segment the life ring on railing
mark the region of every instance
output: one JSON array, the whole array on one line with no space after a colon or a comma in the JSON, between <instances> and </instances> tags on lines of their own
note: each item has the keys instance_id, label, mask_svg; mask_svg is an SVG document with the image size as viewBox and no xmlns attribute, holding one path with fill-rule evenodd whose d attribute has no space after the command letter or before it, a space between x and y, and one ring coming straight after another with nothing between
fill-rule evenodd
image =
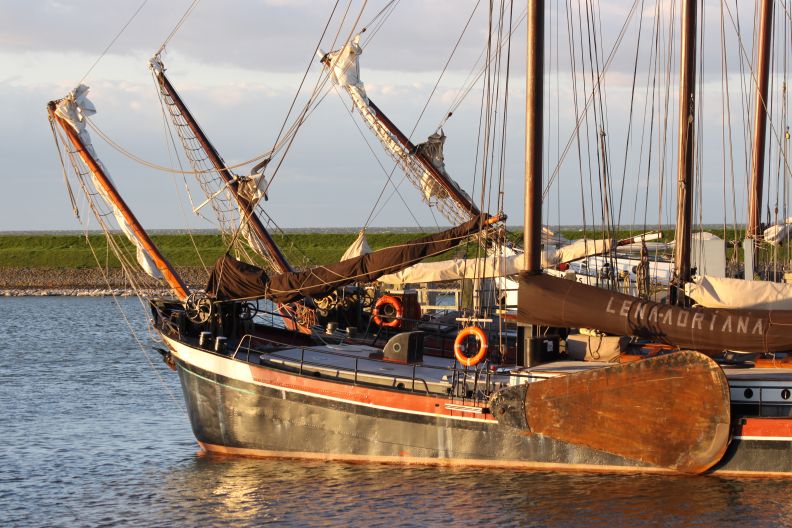
<instances>
[{"instance_id":1,"label":"life ring on railing","mask_svg":"<svg viewBox=\"0 0 792 528\"><path fill-rule=\"evenodd\" d=\"M488 338L481 328L474 326L470 326L461 330L454 341L454 353L455 357L459 363L467 367L474 366L478 364L486 355L488 348ZM475 336L479 345L478 351L474 356L470 357L466 356L463 351L463 344L466 338L471 335Z\"/></svg>"},{"instance_id":2,"label":"life ring on railing","mask_svg":"<svg viewBox=\"0 0 792 528\"><path fill-rule=\"evenodd\" d=\"M395 328L401 326L401 319L403 315L403 307L401 301L396 297L389 295L382 295L376 302L372 311L373 320L379 327L391 327ZM386 305L391 306L395 314L395 315L386 317L393 317L392 320L383 322L380 312L381 308Z\"/></svg>"}]
</instances>

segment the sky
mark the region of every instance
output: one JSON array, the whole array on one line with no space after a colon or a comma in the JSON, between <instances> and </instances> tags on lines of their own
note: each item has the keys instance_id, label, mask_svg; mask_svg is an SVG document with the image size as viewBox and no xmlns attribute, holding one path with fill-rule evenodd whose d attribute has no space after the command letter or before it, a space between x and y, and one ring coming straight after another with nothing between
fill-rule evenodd
<instances>
[{"instance_id":1,"label":"sky","mask_svg":"<svg viewBox=\"0 0 792 528\"><path fill-rule=\"evenodd\" d=\"M545 219L550 224L598 223L603 210L596 159L600 126L605 130L612 213L621 224L672 222L675 195L678 20L673 1L598 0L593 34L585 25L585 1L548 2L545 96L545 180L557 172L546 198ZM0 90L5 114L0 123L0 156L4 162L0 212L0 231L73 230L81 228L72 211L44 105L84 82L98 111L92 121L119 146L152 164L172 166L159 100L146 64L193 2L185 0L36 0L0 0ZM320 69L313 52L335 2L318 0L201 0L168 42L163 56L169 78L229 165L253 158L271 148L308 64L310 87ZM332 46L341 12L349 10L339 34L348 35L362 9L357 29L371 22L383 7L396 5L384 24L370 26L360 69L369 97L417 143L435 132L487 44L488 2L457 0L379 2L341 1L321 49ZM374 208L393 164L370 133L350 113L348 100L331 90L300 130L270 189L266 211L282 228L387 226L426 227L449 224L422 203L418 192L403 182L398 196ZM699 186L696 217L708 223L745 221L746 130L750 128L754 7L751 1L707 2L701 20ZM213 228L211 223L192 213L182 177L134 162L94 135L94 146L127 202L148 229ZM525 30L522 24L513 32L509 79L508 118L504 129L502 170L492 177L502 180L504 208L513 226L523 223ZM478 83L445 124L447 170L471 196L480 197L482 158L480 130L482 83ZM785 126L779 95L775 99L769 166L774 175L766 188L771 201L783 186L778 154ZM777 13L773 92L780 95L790 38L785 27L789 14L780 9ZM582 69L591 48L597 50L603 88L586 114L576 111L591 90L591 69ZM724 56L731 103L724 107ZM572 46L567 28L569 17L578 25ZM515 21L525 9L524 0L513 5ZM104 50L139 8L138 12L105 54ZM720 36L721 4L724 8L724 48ZM732 147L724 146L729 121ZM581 115L580 140L573 133ZM571 151L558 165L567 144ZM610 62L605 61L618 41Z\"/></svg>"}]
</instances>

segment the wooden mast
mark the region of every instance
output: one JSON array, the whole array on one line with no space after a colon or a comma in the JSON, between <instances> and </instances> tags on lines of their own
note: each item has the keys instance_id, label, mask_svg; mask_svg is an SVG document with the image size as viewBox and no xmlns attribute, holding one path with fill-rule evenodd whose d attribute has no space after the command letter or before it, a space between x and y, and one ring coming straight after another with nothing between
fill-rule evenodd
<instances>
[{"instance_id":1,"label":"wooden mast","mask_svg":"<svg viewBox=\"0 0 792 528\"><path fill-rule=\"evenodd\" d=\"M545 4L544 0L529 0L527 12L526 105L525 133L526 137L525 152L524 236L524 248L525 270L523 276L541 274L542 195L543 143L543 85L544 63L544 26ZM518 325L518 363L528 368L541 363L541 342L538 338L540 331L540 327L527 321ZM522 299L525 289L521 277L517 298ZM521 300L517 303L523 305Z\"/></svg>"},{"instance_id":2,"label":"wooden mast","mask_svg":"<svg viewBox=\"0 0 792 528\"><path fill-rule=\"evenodd\" d=\"M773 7L773 0L762 0L760 20L759 41L757 63L757 75L753 146L751 172L751 180L748 223L745 237L756 240L761 234L761 215L766 136L768 86L770 63L770 50L772 31Z\"/></svg>"},{"instance_id":3,"label":"wooden mast","mask_svg":"<svg viewBox=\"0 0 792 528\"><path fill-rule=\"evenodd\" d=\"M159 251L120 195L102 168L88 151L73 127L55 113L57 101L51 101L48 105L48 112L51 119L58 123L65 132L74 149L93 174L97 182L102 188L107 196L122 215L132 231L172 289L178 298L183 302L189 295L188 289L171 265Z\"/></svg>"},{"instance_id":4,"label":"wooden mast","mask_svg":"<svg viewBox=\"0 0 792 528\"><path fill-rule=\"evenodd\" d=\"M225 163L203 132L161 69L157 69L155 74L161 89L171 98L188 125L207 154L211 163L219 174L235 199L244 218L257 238L265 247L272 258L276 273L282 273L294 271L279 248L254 211L254 205L239 192L239 181L227 168Z\"/></svg>"},{"instance_id":5,"label":"wooden mast","mask_svg":"<svg viewBox=\"0 0 792 528\"><path fill-rule=\"evenodd\" d=\"M460 207L469 213L470 218L476 216L481 213L478 208L471 200L458 190L456 186L447 179L443 174L439 172L425 155L417 151L417 148L379 108L369 99L369 105L374 115L391 134L401 143L403 147L415 157L421 164L426 171L445 190Z\"/></svg>"},{"instance_id":6,"label":"wooden mast","mask_svg":"<svg viewBox=\"0 0 792 528\"><path fill-rule=\"evenodd\" d=\"M526 121L524 241L526 272L534 274L541 272L542 185L543 113L544 28L544 19L545 7L544 0L532 0L528 2L527 21L527 59L526 82Z\"/></svg>"},{"instance_id":7,"label":"wooden mast","mask_svg":"<svg viewBox=\"0 0 792 528\"><path fill-rule=\"evenodd\" d=\"M680 62L679 135L678 150L678 180L675 259L673 283L670 289L670 299L673 305L683 302L684 296L678 294L691 277L691 235L693 176L695 141L695 85L697 18L697 0L684 0L682 15L682 38Z\"/></svg>"}]
</instances>

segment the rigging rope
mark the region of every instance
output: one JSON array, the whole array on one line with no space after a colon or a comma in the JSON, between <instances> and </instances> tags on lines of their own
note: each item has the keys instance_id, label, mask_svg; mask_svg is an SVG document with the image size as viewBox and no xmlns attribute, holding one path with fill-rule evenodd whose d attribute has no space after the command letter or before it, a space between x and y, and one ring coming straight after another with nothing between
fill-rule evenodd
<instances>
[{"instance_id":1,"label":"rigging rope","mask_svg":"<svg viewBox=\"0 0 792 528\"><path fill-rule=\"evenodd\" d=\"M367 44L379 31L387 20L395 10L400 0L390 0L368 23L363 26L361 33L368 32L368 37L366 40ZM371 25L375 25L373 29L369 29Z\"/></svg>"},{"instance_id":2,"label":"rigging rope","mask_svg":"<svg viewBox=\"0 0 792 528\"><path fill-rule=\"evenodd\" d=\"M122 27L90 67L77 84L82 84L83 82L90 74L96 66L104 57L110 49L131 23L137 16L146 4L147 4L148 0L143 0L139 6L128 20Z\"/></svg>"},{"instance_id":3,"label":"rigging rope","mask_svg":"<svg viewBox=\"0 0 792 528\"><path fill-rule=\"evenodd\" d=\"M320 48L321 43L325 36L337 8L340 0L336 0L319 39L318 40L304 73L297 90L295 93L289 108L280 129L279 130L270 152L274 152L276 148L293 109L307 77L311 67L314 63L316 54Z\"/></svg>"},{"instance_id":4,"label":"rigging rope","mask_svg":"<svg viewBox=\"0 0 792 528\"><path fill-rule=\"evenodd\" d=\"M145 312L146 304L141 286L137 283L136 276L149 277L144 274L135 272L135 267L132 263L133 259L126 254L113 235L109 226L105 223L104 219L114 217L109 211L103 212L93 199L101 195L95 190L91 189L85 178L90 172L71 147L67 147L67 155L71 162L73 172L82 190L87 202L102 230L109 251L105 252L108 260L111 250L120 263L123 273L136 295ZM116 308L123 318L133 338L149 364L166 390L173 402L184 410L184 403L182 399L176 397L170 385L166 383L159 370L155 366L143 342L128 317L126 312L120 305L117 294L111 283L109 275L109 262L106 263L107 267L103 266L98 253L91 240L88 228L88 219L82 219L78 212L77 216L83 227L83 235L100 272L111 295ZM53 128L53 132L60 157L63 161L62 145L68 144L64 137L58 137L64 133ZM64 165L64 175L67 181L67 187L71 195L71 186L68 180L68 175ZM148 326L150 334L156 341L157 337Z\"/></svg>"},{"instance_id":5,"label":"rigging rope","mask_svg":"<svg viewBox=\"0 0 792 528\"><path fill-rule=\"evenodd\" d=\"M377 154L355 118L350 112L348 114L364 142L386 177L385 188L389 182L394 188L393 192L397 194L418 228L422 226L418 220L392 180L393 172L395 168L389 173ZM362 227L363 230L369 227L369 223L372 219L372 214L375 212L373 207L366 222ZM378 197L378 199L383 195L384 187ZM337 87L334 87L337 92Z\"/></svg>"},{"instance_id":6,"label":"rigging rope","mask_svg":"<svg viewBox=\"0 0 792 528\"><path fill-rule=\"evenodd\" d=\"M557 164L549 178L542 195L545 198L550 186L558 175L562 164L571 147L580 126L588 113L588 109L594 98L594 87L592 87L592 91L587 98L586 103L582 111L578 116L576 124L572 133L563 150L560 158ZM636 11L639 0L634 1L622 26L615 42L603 66L600 74L596 80L597 85L601 83L610 66L621 43L626 33L626 31Z\"/></svg>"},{"instance_id":7,"label":"rigging rope","mask_svg":"<svg viewBox=\"0 0 792 528\"><path fill-rule=\"evenodd\" d=\"M377 217L397 192L406 178L421 188L422 179L414 181L409 176L409 167L403 166L405 173L397 184L392 184L392 177L400 161L397 159L386 181L368 215L364 227L369 225L371 221ZM413 136L429 104L445 74L449 65L469 27L470 23L478 8L481 0L478 0L474 6L435 83L420 113L407 137L409 138ZM447 207L439 198L435 205L445 217L453 222L457 223L465 218L464 212L457 212L458 206L452 199ZM391 193L380 205L380 203L389 183L394 187ZM437 128L439 130L451 114L450 112ZM436 225L439 225L432 209L430 203L430 210Z\"/></svg>"},{"instance_id":8,"label":"rigging rope","mask_svg":"<svg viewBox=\"0 0 792 528\"><path fill-rule=\"evenodd\" d=\"M189 16L195 8L200 0L193 0L193 2L191 3L177 23L158 49L154 55L159 57L171 40L179 30Z\"/></svg>"},{"instance_id":9,"label":"rigging rope","mask_svg":"<svg viewBox=\"0 0 792 528\"><path fill-rule=\"evenodd\" d=\"M330 78L330 70L320 75L320 79L315 87L314 92L295 122L296 126L294 133L286 144L285 149L270 178L263 192L266 194L272 184L290 149L296 136L296 133L305 121L309 113L309 109L310 105ZM367 0L364 0L359 12L351 27L348 35L344 42L349 42L355 33L367 5ZM351 0L339 25L338 30L334 38L333 48L341 32L351 4ZM329 88L325 94L329 93Z\"/></svg>"},{"instance_id":10,"label":"rigging rope","mask_svg":"<svg viewBox=\"0 0 792 528\"><path fill-rule=\"evenodd\" d=\"M178 153L178 150L169 121L167 117L165 107L161 103L160 107L163 126L163 130L168 141L166 141L168 155L171 161L171 165L173 165L173 157L175 157L180 169L183 169L182 160ZM208 267L198 247L191 229L187 231L194 250L204 270L208 272ZM194 205L186 176L182 174L182 180L192 209L194 210ZM184 205L181 200L178 200L179 210L184 220L184 225L188 225L186 213L184 209ZM174 173L171 179L177 193L180 191L176 181L176 176ZM152 79L158 92L156 80L152 74Z\"/></svg>"},{"instance_id":11,"label":"rigging rope","mask_svg":"<svg viewBox=\"0 0 792 528\"><path fill-rule=\"evenodd\" d=\"M439 130L447 121L456 111L486 71L487 65L478 66L487 54L487 47L485 46L482 50L470 71L468 73L466 78L462 84L463 88L452 101L444 117L437 126ZM514 22L507 37L510 39L512 35L522 23L527 15L527 7L522 13L516 22ZM499 48L503 47L505 43L500 41ZM473 76L474 71L478 73Z\"/></svg>"},{"instance_id":12,"label":"rigging rope","mask_svg":"<svg viewBox=\"0 0 792 528\"><path fill-rule=\"evenodd\" d=\"M727 3L726 10L729 15L730 20L737 33L737 40L739 45L741 65L743 61L751 63L741 35L739 31L739 13L736 20ZM779 149L779 153L783 152L784 140L776 127L775 121L769 113L766 102L762 101L766 113L767 111L767 125ZM750 78L754 87L758 85L758 81L755 70L749 66ZM788 171L792 171L789 160L786 155L781 155L785 169ZM750 166L746 171L746 178L750 173ZM749 163L747 155L745 163ZM747 139L745 144L750 144ZM737 8L735 3L735 11ZM746 130L746 134L750 133Z\"/></svg>"},{"instance_id":13,"label":"rigging rope","mask_svg":"<svg viewBox=\"0 0 792 528\"><path fill-rule=\"evenodd\" d=\"M62 168L62 172L64 179L73 213L76 218L80 221L80 215L71 185L68 178L68 174L62 152L58 135L55 128L55 124L51 117L49 121L60 162Z\"/></svg>"},{"instance_id":14,"label":"rigging rope","mask_svg":"<svg viewBox=\"0 0 792 528\"><path fill-rule=\"evenodd\" d=\"M622 182L618 208L617 221L617 225L621 224L621 219L624 196L624 191L626 187L628 156L631 142L633 122L633 118L636 90L636 84L638 73L638 63L641 47L641 43L643 23L643 17L640 17L638 24L638 34L634 59L630 97L630 101L628 119L628 125L626 135L626 140L622 174ZM641 0L641 5L640 9L643 14L644 11L644 0ZM635 219L633 215L633 224ZM644 232L646 231L644 225Z\"/></svg>"}]
</instances>

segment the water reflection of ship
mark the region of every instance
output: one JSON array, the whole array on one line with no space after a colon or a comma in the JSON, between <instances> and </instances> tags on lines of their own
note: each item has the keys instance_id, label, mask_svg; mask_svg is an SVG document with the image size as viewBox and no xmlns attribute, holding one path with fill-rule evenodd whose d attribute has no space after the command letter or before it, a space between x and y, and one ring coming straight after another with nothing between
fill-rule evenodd
<instances>
[{"instance_id":1,"label":"water reflection of ship","mask_svg":"<svg viewBox=\"0 0 792 528\"><path fill-rule=\"evenodd\" d=\"M728 524L740 516L762 526L782 526L792 522L792 511L785 500L772 500L768 505L767 492L778 498L789 494L789 482L782 480L738 480L732 479L533 472L517 472L485 469L401 467L293 460L202 457L171 470L165 475L157 495L164 499L159 503L179 509L167 518L197 524L209 517L235 523L274 522L288 525L337 524L363 525L392 524L409 510L411 525L435 525L457 519L462 511L466 524L487 525L588 525L647 526ZM471 500L470 489L482 500ZM570 501L560 501L558 497L575 497ZM310 507L294 507L310 503Z\"/></svg>"}]
</instances>

